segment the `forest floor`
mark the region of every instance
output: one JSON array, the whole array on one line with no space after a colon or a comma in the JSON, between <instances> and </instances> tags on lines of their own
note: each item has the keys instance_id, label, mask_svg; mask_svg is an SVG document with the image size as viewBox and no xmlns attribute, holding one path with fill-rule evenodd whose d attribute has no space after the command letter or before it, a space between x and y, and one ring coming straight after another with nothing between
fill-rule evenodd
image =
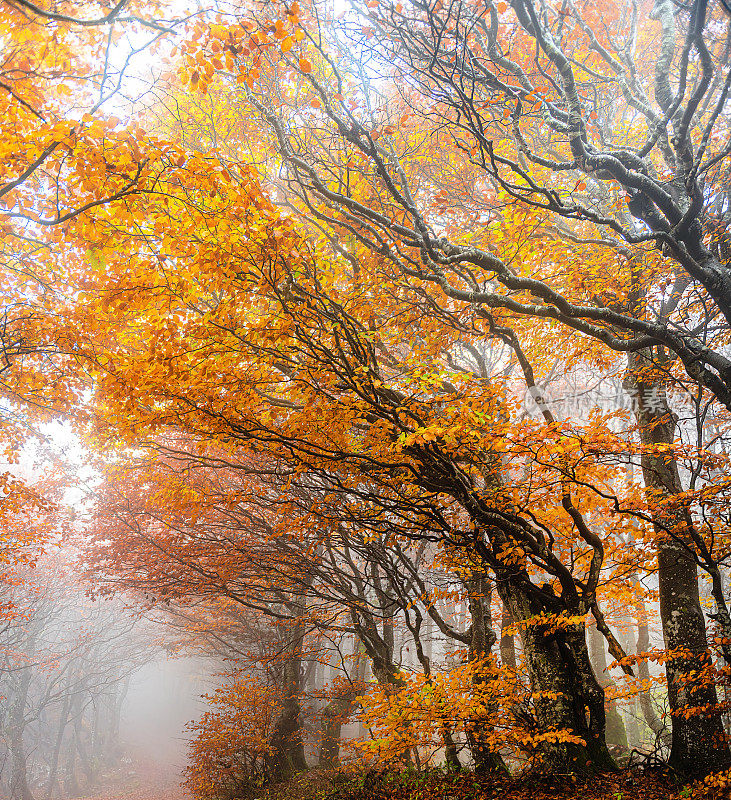
<instances>
[{"instance_id":1,"label":"forest floor","mask_svg":"<svg viewBox=\"0 0 731 800\"><path fill-rule=\"evenodd\" d=\"M569 776L549 777L543 776L537 779L480 777L466 771L454 774L436 770L424 773L351 771L339 772L312 769L285 782L262 788L235 800L724 800L731 799L731 789L683 786L659 772L644 772L628 770L584 780ZM126 759L120 768L105 776L104 787L83 795L83 800L192 800L191 796L180 784L182 777L181 764L163 761L140 749Z\"/></svg>"},{"instance_id":2,"label":"forest floor","mask_svg":"<svg viewBox=\"0 0 731 800\"><path fill-rule=\"evenodd\" d=\"M98 788L91 792L83 794L83 800L192 800L190 794L181 786L182 774L181 764L161 760L157 754L150 754L140 750L131 752L123 761L119 768L105 775Z\"/></svg>"},{"instance_id":3,"label":"forest floor","mask_svg":"<svg viewBox=\"0 0 731 800\"><path fill-rule=\"evenodd\" d=\"M393 773L335 773L312 770L289 781L258 791L252 796L260 800L584 800L686 800L731 798L731 793L721 790L710 792L681 786L662 775L625 771L581 781L568 776L549 779L544 777L539 780L515 779L498 779L489 776L478 777L468 772L449 774L439 771L421 774Z\"/></svg>"}]
</instances>

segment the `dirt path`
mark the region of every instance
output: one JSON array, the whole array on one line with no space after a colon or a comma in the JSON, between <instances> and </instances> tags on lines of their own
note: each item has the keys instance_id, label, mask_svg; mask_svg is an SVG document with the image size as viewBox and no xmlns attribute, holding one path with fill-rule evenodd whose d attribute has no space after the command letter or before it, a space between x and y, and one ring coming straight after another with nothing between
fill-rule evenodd
<instances>
[{"instance_id":1,"label":"dirt path","mask_svg":"<svg viewBox=\"0 0 731 800\"><path fill-rule=\"evenodd\" d=\"M105 787L92 796L85 796L83 800L192 800L190 795L181 785L183 764L168 761L164 763L152 755L137 751L130 756L119 770L109 776Z\"/></svg>"}]
</instances>

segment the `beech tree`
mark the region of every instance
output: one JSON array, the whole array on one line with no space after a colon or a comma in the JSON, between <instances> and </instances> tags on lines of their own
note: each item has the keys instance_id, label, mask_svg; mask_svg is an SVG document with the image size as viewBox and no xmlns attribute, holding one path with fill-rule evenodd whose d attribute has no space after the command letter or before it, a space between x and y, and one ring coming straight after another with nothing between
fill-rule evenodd
<instances>
[{"instance_id":1,"label":"beech tree","mask_svg":"<svg viewBox=\"0 0 731 800\"><path fill-rule=\"evenodd\" d=\"M137 305L134 328L125 333L124 349L117 350L99 381L106 408L126 415L135 403L137 441L143 424L150 431L174 419L196 437L264 451L291 471L314 475L325 492L355 497L345 508L366 526L390 528L402 518L420 536L447 538L469 549L498 575L498 590L516 619L526 623L524 643L537 693L540 724L589 738L586 754L579 745L556 742L556 762L574 759L609 763L603 741L604 695L590 668L583 630L583 614L599 613L594 599L605 547L576 506L572 494L585 492L574 479L558 481L560 501L556 502L557 478L565 469L569 441L550 419L528 425L520 435L500 414L505 405L501 393L468 370L439 397L443 379L439 377L435 402L426 400L436 378L425 376L403 351L403 331L396 327L378 337L385 352L397 352L404 360L381 361L362 321L359 295L350 311L325 293L317 261L301 260L295 293L292 279L261 271L276 266L267 250L258 244L246 281L239 269L225 291L237 293L239 303L271 291L271 313L260 314L262 341L250 326L244 342L224 304L210 295L201 306L201 274L197 268L186 289L179 271L175 302L196 313L221 313L215 338L210 340L206 324L195 330L206 339L197 343L164 325L164 348L173 356L164 362L140 359L140 346L157 348L162 332L152 333L159 320ZM222 368L230 365L240 375L254 368L261 377L259 385L237 381L237 416L216 390L211 395L202 359L206 348L223 387L234 377L223 377ZM530 482L499 472L500 452L527 459L535 476ZM278 236L272 216L261 244L281 242L291 255L296 239L286 219ZM444 329L436 324L430 331L424 311L417 311L425 349L443 341ZM557 614L563 619L552 633L566 643L567 650L557 649L541 626ZM543 578L528 574L528 560L556 579L560 593L542 586ZM580 704L555 702L555 696L579 697L592 708L591 721L575 713ZM549 665L569 652L573 663L584 664L581 674ZM202 384L152 378L160 367L178 377L202 377ZM534 460L533 446L555 448L556 458ZM546 515L537 520L531 506L540 495L545 497ZM582 500L594 514L604 500L586 493ZM559 554L576 549L584 555L568 567ZM180 371L180 359L196 358L197 372ZM319 405L331 424L322 429L312 414ZM124 303L136 292L124 279ZM245 283L253 279L260 288L251 294ZM242 390L247 392L252 406L244 410ZM495 414L473 413L473 403ZM247 368L241 358L247 349L251 360ZM377 264L371 279L383 279ZM210 403L225 402L216 413ZM260 199L253 215L263 213ZM272 372L263 375L268 358ZM175 241L190 246L182 235Z\"/></svg>"},{"instance_id":2,"label":"beech tree","mask_svg":"<svg viewBox=\"0 0 731 800\"><path fill-rule=\"evenodd\" d=\"M0 537L0 584L13 581L14 564L26 565L38 557L48 537L38 527L14 525L12 520L25 512L28 518L46 513L52 501L22 479L16 467L23 445L37 434L37 426L76 402L69 371L60 354L67 347L62 331L54 323L55 311L68 286L55 268L55 251L63 237L63 224L97 205L121 199L137 190L147 172L150 156L140 145L139 127L107 114L107 106L124 87L125 78L136 56L181 27L182 19L170 16L158 5L121 1L109 6L93 2L44 4L21 0L0 3L0 23L4 44L0 78L0 252L0 446L4 463L1 479L3 527Z\"/></svg>"},{"instance_id":3,"label":"beech tree","mask_svg":"<svg viewBox=\"0 0 731 800\"><path fill-rule=\"evenodd\" d=\"M303 643L309 623L358 634L386 705L408 685L395 655L394 618L413 639L426 695L449 687L431 668L420 633L427 621L467 648L468 668L455 679L454 696L485 696L485 715L463 727L478 767L502 771L505 761L493 719L507 706L549 770L587 772L615 768L606 745L605 679L593 670L585 636L588 615L626 671L633 669L604 614L606 587L636 598L637 575L657 575L673 732L669 763L686 776L726 769L731 761L698 583L699 567L711 577L720 649L727 653L731 624L722 585L729 555L728 412L731 407L727 288L729 21L724 3L625 2L397 3L355 3L338 19L327 5L282 2L193 21L169 78L171 106L181 89L226 99L241 115L222 148L191 132L175 141L158 105L155 136L94 117L49 132L42 149L10 158L21 205L4 213L12 236L43 253L43 275L63 275L64 296L37 292L7 351L13 396L74 412L90 443L114 458L143 450L155 480L129 481L96 521L98 541L114 540L104 567L122 583L171 598L233 599L257 618L275 617L281 637L280 713L264 726L272 774L304 767L302 728ZM590 399L587 413L564 416L550 402L551 390L590 390L595 373L625 384L634 416ZM424 553L447 553L472 625L453 625L433 602ZM169 25L144 13L121 17L122 6L88 23L23 4L32 24L99 30L122 23L163 35ZM515 683L508 625L518 632L531 697L504 706L486 688ZM492 587L507 620L503 672L493 656ZM697 411L692 442L672 403L674 390ZM450 727L442 701L435 718L451 759ZM9 93L28 120L23 136L43 121ZM410 748L418 755L419 732L409 724ZM627 467L642 469L641 485Z\"/></svg>"},{"instance_id":4,"label":"beech tree","mask_svg":"<svg viewBox=\"0 0 731 800\"><path fill-rule=\"evenodd\" d=\"M315 15L298 57L291 57L290 24L298 22L284 5L279 21L260 18L254 35L229 30L208 38L243 54L231 68L274 133L296 208L322 228L346 256L364 248L387 260L415 292L432 282L445 297L469 304L480 317L502 308L513 315L554 319L618 352L635 355L664 349L677 359L690 377L728 407L726 340L728 306L722 290L727 219L726 201L728 12L723 4L694 3L688 10L668 1L649 8L619 3L601 10L576 4L501 3L476 6L409 3L358 6L356 15L324 26ZM670 668L675 728L672 763L693 770L699 762L726 763L728 751L697 744L723 739L719 714L707 718L708 729L691 734L680 674L708 663L690 534L664 529L658 541L667 646L675 652L682 638L694 656ZM404 110L456 157L469 169L485 217L456 211L442 184L433 205L403 132ZM505 247L494 234L506 201L522 206L523 234L536 229L552 245ZM659 432L666 411L658 409L653 420L638 414L643 441L650 447L669 444L674 431ZM598 283L602 276L586 257L587 245L602 250L617 268L609 294ZM651 466L644 471L647 485L662 483L674 498L681 490L679 479L661 479ZM562 251L581 264L573 275L554 269ZM701 344L686 323L701 314L706 333ZM317 109L306 126L294 120L305 104ZM712 689L698 703L718 707ZM375 74L394 89L373 90ZM653 45L659 55L652 63L645 55ZM644 381L639 393L661 386ZM198 77L204 91L211 74Z\"/></svg>"},{"instance_id":5,"label":"beech tree","mask_svg":"<svg viewBox=\"0 0 731 800\"><path fill-rule=\"evenodd\" d=\"M286 490L263 461L210 452L205 460L178 445L177 456L115 468L110 475L94 526L94 538L99 544L89 551L89 574L104 586L133 592L177 617L198 619L201 599L209 604L224 599L243 609L246 629L256 630L255 617L269 618L264 628L278 631L273 653L256 659L241 650L244 632L236 622L214 625L215 638L231 642L231 653L242 663L248 659L260 672L264 664L282 671L279 687L283 718L273 726L268 747L268 768L272 774L289 771L279 738L291 697L290 725L301 726L301 697L307 695L303 666L313 648L322 650L326 638L350 636L361 645L363 658L353 667L357 675L368 658L373 675L386 692L403 687L402 660L394 633L400 627L425 675L433 671L424 632L426 619L456 645L469 646L472 659L485 659L496 639L490 628L489 602L475 579L453 579L469 596L471 626L460 631L434 601L439 572L429 565L429 548L351 529L344 509L322 507L315 517L312 509L323 501L313 486L295 485ZM333 763L337 758L340 722L349 715L364 681L344 674L323 712L323 760ZM177 471L181 457L190 462L184 477ZM201 638L204 629L198 621L195 636ZM327 662L329 657L322 654L314 660ZM473 750L478 747L479 736L474 736ZM309 524L309 531L295 530ZM319 631L319 645L312 641Z\"/></svg>"}]
</instances>

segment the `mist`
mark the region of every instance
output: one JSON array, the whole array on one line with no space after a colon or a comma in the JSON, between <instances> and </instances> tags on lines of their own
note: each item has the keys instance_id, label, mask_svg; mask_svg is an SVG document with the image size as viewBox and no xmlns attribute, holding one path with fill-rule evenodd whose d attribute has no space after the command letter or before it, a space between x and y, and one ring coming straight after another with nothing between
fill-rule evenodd
<instances>
[{"instance_id":1,"label":"mist","mask_svg":"<svg viewBox=\"0 0 731 800\"><path fill-rule=\"evenodd\" d=\"M215 684L215 676L211 673L212 665L201 658L169 656L161 652L152 662L143 666L131 676L121 712L120 729L120 742L125 755L122 760L129 765L129 771L119 776L118 788L128 790L136 789L151 796L187 800L189 794L181 787L190 735L186 728L187 724L201 715L205 707L202 695L212 689Z\"/></svg>"},{"instance_id":2,"label":"mist","mask_svg":"<svg viewBox=\"0 0 731 800\"><path fill-rule=\"evenodd\" d=\"M125 797L182 800L188 796L181 787L188 743L187 724L200 715L204 702L201 696L214 686L215 662L176 654L158 623L117 598L90 598L85 585L76 579L73 558L56 550L34 566L17 572L17 581L4 587L5 614L0 623L0 797L21 800L50 800L80 797L118 798Z\"/></svg>"}]
</instances>

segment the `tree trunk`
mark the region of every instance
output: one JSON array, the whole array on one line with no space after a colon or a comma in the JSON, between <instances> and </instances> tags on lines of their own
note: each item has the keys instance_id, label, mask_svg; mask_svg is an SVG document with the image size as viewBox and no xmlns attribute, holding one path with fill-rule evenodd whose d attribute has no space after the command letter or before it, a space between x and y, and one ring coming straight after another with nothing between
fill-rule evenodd
<instances>
[{"instance_id":1,"label":"tree trunk","mask_svg":"<svg viewBox=\"0 0 731 800\"><path fill-rule=\"evenodd\" d=\"M503 611L501 623L501 631L500 650L502 665L512 670L517 672L517 661L515 645L515 635L506 631L514 624L513 619L508 608L503 605Z\"/></svg>"},{"instance_id":2,"label":"tree trunk","mask_svg":"<svg viewBox=\"0 0 731 800\"><path fill-rule=\"evenodd\" d=\"M67 796L70 798L78 798L81 794L81 788L79 784L76 772L76 739L72 736L69 742L66 763L66 775L64 783Z\"/></svg>"},{"instance_id":3,"label":"tree trunk","mask_svg":"<svg viewBox=\"0 0 731 800\"><path fill-rule=\"evenodd\" d=\"M11 796L10 800L35 800L27 781L27 763L22 733L18 735L14 729L9 738L9 746L11 753L11 765L10 788Z\"/></svg>"},{"instance_id":4,"label":"tree trunk","mask_svg":"<svg viewBox=\"0 0 731 800\"><path fill-rule=\"evenodd\" d=\"M11 800L35 800L27 782L27 763L24 740L25 724L25 706L32 676L32 670L31 666L25 666L19 672L18 685L11 702L8 737L8 745L11 757L10 774L10 786ZM29 652L33 653L33 648L29 648Z\"/></svg>"},{"instance_id":5,"label":"tree trunk","mask_svg":"<svg viewBox=\"0 0 731 800\"><path fill-rule=\"evenodd\" d=\"M665 645L672 655L666 663L669 702L672 716L672 743L669 764L685 776L700 776L726 768L731 764L731 754L724 734L715 685L705 680L690 682L690 675L701 675L712 666L699 594L696 562L686 547L692 548L692 521L686 509L679 507L673 512L665 510L661 520L657 511L653 512L657 541L660 609ZM676 422L669 408L663 385L652 376L651 354L647 351L629 354L625 387L634 398L641 444L673 446ZM666 498L682 493L682 485L676 461L665 453L643 453L641 461L645 486ZM673 530L672 536L666 532L668 526ZM702 714L692 711L703 708Z\"/></svg>"},{"instance_id":6,"label":"tree trunk","mask_svg":"<svg viewBox=\"0 0 731 800\"><path fill-rule=\"evenodd\" d=\"M503 602L509 609L512 616L524 630L523 637L524 657L534 695L534 709L540 732L563 731L582 739L583 743L546 740L541 746L542 769L553 772L586 774L617 769L605 743L605 726L604 691L594 675L588 654L584 622L558 627L535 624L532 620L543 613L555 614L560 607L548 608L524 572L514 571L508 575L499 577L497 586Z\"/></svg>"},{"instance_id":7,"label":"tree trunk","mask_svg":"<svg viewBox=\"0 0 731 800\"><path fill-rule=\"evenodd\" d=\"M614 686L614 682L607 671L607 663L605 649L605 638L595 625L591 625L588 630L589 634L590 658L598 681L605 692L608 687ZM616 701L605 701L606 725L605 738L608 746L625 752L629 749L626 729L622 717L617 708Z\"/></svg>"},{"instance_id":8,"label":"tree trunk","mask_svg":"<svg viewBox=\"0 0 731 800\"><path fill-rule=\"evenodd\" d=\"M94 784L96 780L96 772L85 738L85 732L83 726L83 714L75 719L74 729L76 748L79 758L86 780L85 790L88 792Z\"/></svg>"},{"instance_id":9,"label":"tree trunk","mask_svg":"<svg viewBox=\"0 0 731 800\"><path fill-rule=\"evenodd\" d=\"M299 609L297 614L294 618L288 634L289 640L282 655L282 709L269 742L270 752L268 759L268 769L272 779L278 781L285 780L296 773L307 769L302 731L300 698L301 688L301 652L304 627L303 609Z\"/></svg>"},{"instance_id":10,"label":"tree trunk","mask_svg":"<svg viewBox=\"0 0 731 800\"><path fill-rule=\"evenodd\" d=\"M354 700L357 695L356 689L340 694L332 699L325 707L322 712L322 739L319 756L319 766L331 769L336 768L339 764L339 752L342 726L352 712L354 705Z\"/></svg>"},{"instance_id":11,"label":"tree trunk","mask_svg":"<svg viewBox=\"0 0 731 800\"><path fill-rule=\"evenodd\" d=\"M64 734L67 724L70 705L69 688L70 681L67 685L66 691L60 713L58 727L54 746L49 764L49 775L46 796L46 800L52 800L54 791L57 781L58 765Z\"/></svg>"},{"instance_id":12,"label":"tree trunk","mask_svg":"<svg viewBox=\"0 0 731 800\"><path fill-rule=\"evenodd\" d=\"M333 769L339 765L339 756L342 725L347 721L353 711L355 699L361 691L365 679L366 657L361 643L356 636L354 639L355 675L353 683L333 698L322 710L322 737L318 762L321 767Z\"/></svg>"},{"instance_id":13,"label":"tree trunk","mask_svg":"<svg viewBox=\"0 0 731 800\"><path fill-rule=\"evenodd\" d=\"M115 694L112 712L112 717L110 721L110 745L113 761L112 763L118 763L122 753L119 741L120 728L124 703L128 693L131 681L131 675L128 674L125 678L123 683L119 685Z\"/></svg>"},{"instance_id":14,"label":"tree trunk","mask_svg":"<svg viewBox=\"0 0 731 800\"><path fill-rule=\"evenodd\" d=\"M469 651L469 661L486 660L495 668L491 661L491 651L497 639L491 625L491 607L492 587L485 573L477 573L466 581L469 606L472 621L471 630L472 635ZM507 768L500 754L491 749L487 743L493 728L492 717L497 717L497 704L489 704L487 719L480 720L468 727L467 736L475 765L475 772L479 774L494 773L508 774ZM472 677L476 688L489 681L490 675ZM484 668L489 669L487 662Z\"/></svg>"},{"instance_id":15,"label":"tree trunk","mask_svg":"<svg viewBox=\"0 0 731 800\"><path fill-rule=\"evenodd\" d=\"M671 743L671 739L669 727L665 725L656 712L649 689L642 690L638 697L640 708L647 724L654 734L657 741L669 747ZM634 578L635 594L635 604L637 619L637 634L636 653L648 652L650 645L647 608L642 597L638 578L635 574ZM650 676L648 660L642 657L637 666L639 679L645 684L649 686Z\"/></svg>"}]
</instances>

